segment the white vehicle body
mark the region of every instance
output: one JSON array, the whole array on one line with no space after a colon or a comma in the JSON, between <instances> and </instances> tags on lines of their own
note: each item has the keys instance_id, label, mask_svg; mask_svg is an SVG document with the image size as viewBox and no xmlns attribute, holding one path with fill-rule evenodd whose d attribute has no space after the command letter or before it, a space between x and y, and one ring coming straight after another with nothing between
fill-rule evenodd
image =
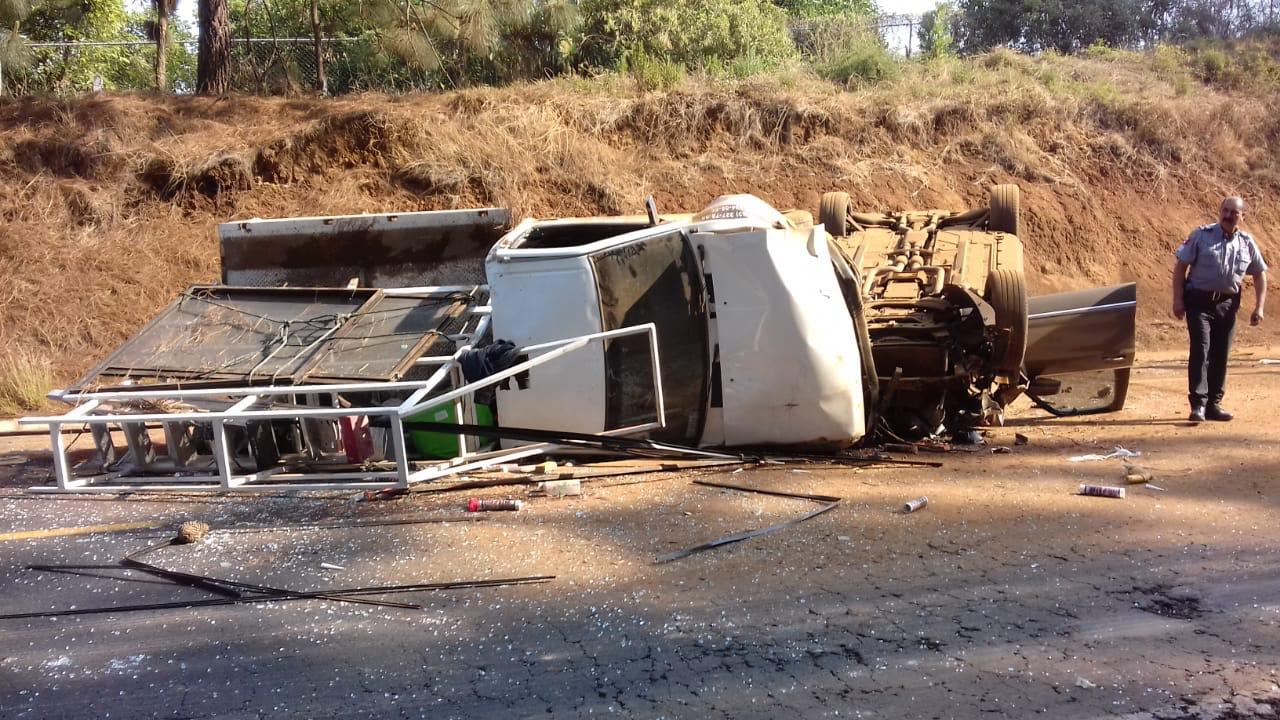
<instances>
[{"instance_id":1,"label":"white vehicle body","mask_svg":"<svg viewBox=\"0 0 1280 720\"><path fill-rule=\"evenodd\" d=\"M709 446L775 445L845 447L859 440L866 431L861 359L854 324L834 272L823 227L799 227L753 195L719 197L700 213L657 224L620 218L523 222L501 238L484 262L491 292L493 336L521 346L652 322L657 326L666 426L652 435L668 441ZM527 386L498 390L497 403L500 425L598 434L653 417L652 378L646 347L619 339L603 349L584 350L531 371Z\"/></svg>"}]
</instances>

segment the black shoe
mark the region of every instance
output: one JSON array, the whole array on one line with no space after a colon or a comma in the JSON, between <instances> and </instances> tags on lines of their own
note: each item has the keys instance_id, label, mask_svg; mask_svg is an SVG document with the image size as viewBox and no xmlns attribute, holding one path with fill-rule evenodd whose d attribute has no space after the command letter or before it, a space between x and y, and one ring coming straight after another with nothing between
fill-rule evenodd
<instances>
[{"instance_id":1,"label":"black shoe","mask_svg":"<svg viewBox=\"0 0 1280 720\"><path fill-rule=\"evenodd\" d=\"M1204 422L1206 419L1205 411L1201 408L1192 408L1191 412L1188 418L1189 422L1196 423Z\"/></svg>"},{"instance_id":2,"label":"black shoe","mask_svg":"<svg viewBox=\"0 0 1280 720\"><path fill-rule=\"evenodd\" d=\"M1224 422L1233 420L1233 414L1223 409L1219 406L1214 405L1207 408L1203 416L1209 420Z\"/></svg>"}]
</instances>

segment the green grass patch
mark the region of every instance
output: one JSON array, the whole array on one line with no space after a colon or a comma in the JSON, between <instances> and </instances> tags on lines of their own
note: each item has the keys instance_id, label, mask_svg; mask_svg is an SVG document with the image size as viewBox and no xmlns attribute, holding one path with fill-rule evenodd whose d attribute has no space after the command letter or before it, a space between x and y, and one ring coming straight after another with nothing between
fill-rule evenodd
<instances>
[{"instance_id":1,"label":"green grass patch","mask_svg":"<svg viewBox=\"0 0 1280 720\"><path fill-rule=\"evenodd\" d=\"M44 404L47 394L54 382L53 374L46 360L29 351L17 351L0 359L0 413L7 415L15 415L38 409Z\"/></svg>"}]
</instances>

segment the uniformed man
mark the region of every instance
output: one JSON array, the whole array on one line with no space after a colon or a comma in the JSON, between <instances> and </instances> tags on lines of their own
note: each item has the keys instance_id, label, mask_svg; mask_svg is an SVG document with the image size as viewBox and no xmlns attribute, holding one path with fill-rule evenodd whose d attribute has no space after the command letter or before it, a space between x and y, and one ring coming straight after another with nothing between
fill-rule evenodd
<instances>
[{"instance_id":1,"label":"uniformed man","mask_svg":"<svg viewBox=\"0 0 1280 720\"><path fill-rule=\"evenodd\" d=\"M1189 419L1193 422L1208 420L1229 421L1233 416L1221 406L1224 392L1227 363L1237 312L1240 306L1242 277L1247 274L1253 277L1255 304L1251 319L1251 325L1259 325L1263 321L1266 290L1266 265L1252 236L1238 227L1245 213L1245 203L1240 197L1228 197L1221 203L1219 222L1196 228L1175 253L1176 261L1173 273L1173 313L1178 319L1186 318L1190 339L1190 355L1188 369L1188 396L1191 408Z\"/></svg>"}]
</instances>

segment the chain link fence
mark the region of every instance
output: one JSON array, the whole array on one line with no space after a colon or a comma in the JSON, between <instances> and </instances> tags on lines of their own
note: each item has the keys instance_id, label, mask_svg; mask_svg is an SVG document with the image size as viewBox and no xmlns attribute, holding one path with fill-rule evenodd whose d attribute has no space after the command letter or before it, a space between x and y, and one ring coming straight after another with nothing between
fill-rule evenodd
<instances>
[{"instance_id":1,"label":"chain link fence","mask_svg":"<svg viewBox=\"0 0 1280 720\"><path fill-rule=\"evenodd\" d=\"M416 69L394 58L371 37L322 38L320 64L311 37L263 38L236 38L232 40L232 91L273 95L311 92L319 89L319 65L323 63L324 87L332 94L377 90L397 92L439 88L448 79L438 73ZM156 89L154 62L157 45L150 41L127 41L34 42L24 45L19 62L0 66L0 96L42 95L69 96L102 91L147 91ZM911 15L882 15L874 19L799 22L791 25L792 37L803 55L813 55L820 47L845 44L857 36L878 35L892 50L911 57L920 20ZM194 93L196 83L197 43L193 40L172 41L167 55L166 90L178 94Z\"/></svg>"},{"instance_id":2,"label":"chain link fence","mask_svg":"<svg viewBox=\"0 0 1280 720\"><path fill-rule=\"evenodd\" d=\"M0 95L43 95L68 96L107 90L155 90L155 43L144 41L106 41L101 42L27 43L19 63L0 67ZM232 40L232 90L256 94L284 94L308 92L318 88L319 69L312 38L241 38ZM378 49L373 38L325 38L320 45L327 90L333 94L371 90L406 90L433 87L436 78L393 61ZM194 93L196 81L197 42L193 41L172 42L167 58L167 85L170 92L179 94Z\"/></svg>"}]
</instances>

